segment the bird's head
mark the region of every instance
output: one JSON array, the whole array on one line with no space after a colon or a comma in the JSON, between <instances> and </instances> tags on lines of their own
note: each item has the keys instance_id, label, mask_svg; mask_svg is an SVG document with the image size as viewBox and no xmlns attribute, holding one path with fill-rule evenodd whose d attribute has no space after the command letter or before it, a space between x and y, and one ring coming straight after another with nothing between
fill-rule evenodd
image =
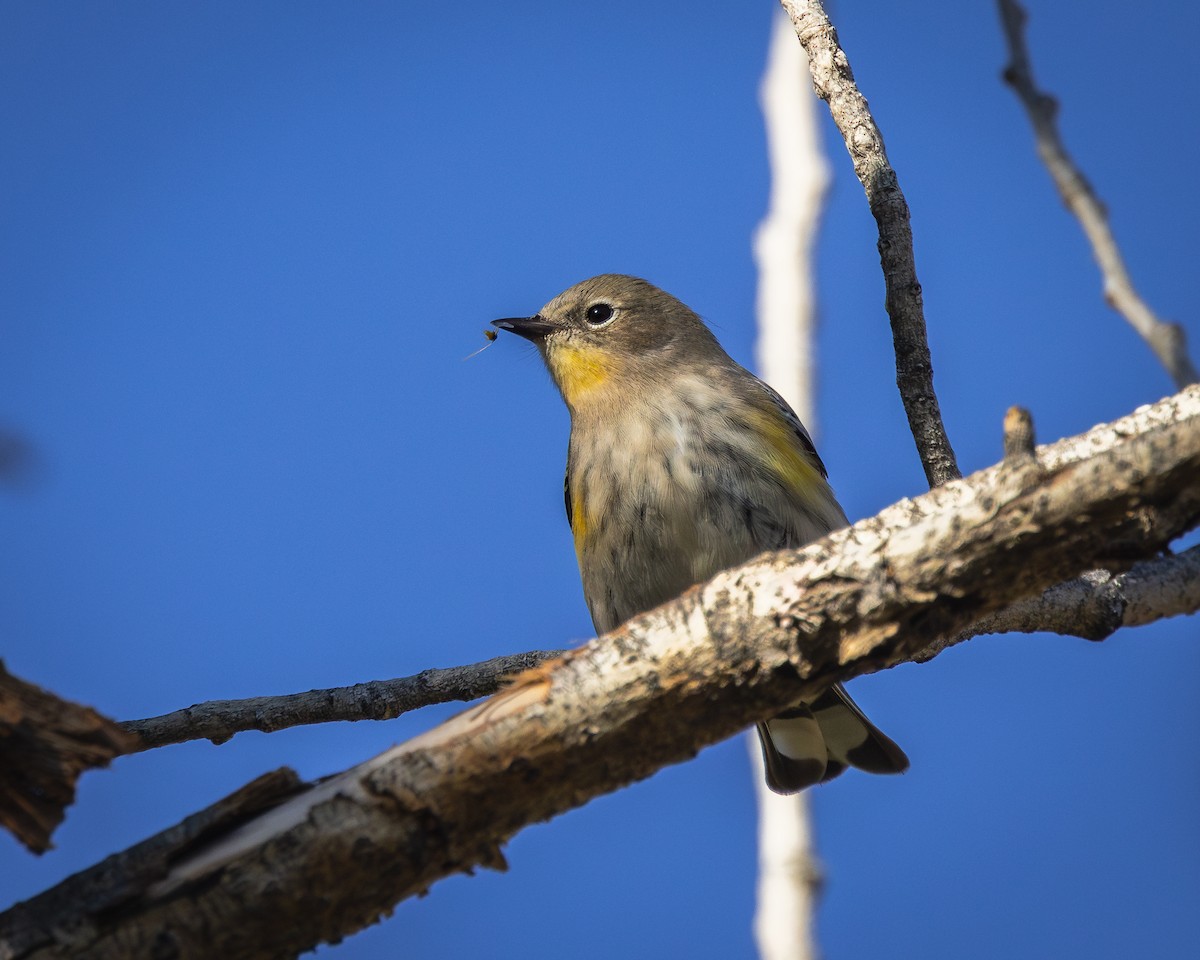
<instances>
[{"instance_id":1,"label":"bird's head","mask_svg":"<svg viewBox=\"0 0 1200 960\"><path fill-rule=\"evenodd\" d=\"M679 375L690 365L725 355L701 319L680 301L644 280L625 275L605 274L581 282L558 295L533 316L495 320L492 325L527 338L538 346L553 378L572 411L598 400L609 402L620 399L622 390Z\"/></svg>"}]
</instances>

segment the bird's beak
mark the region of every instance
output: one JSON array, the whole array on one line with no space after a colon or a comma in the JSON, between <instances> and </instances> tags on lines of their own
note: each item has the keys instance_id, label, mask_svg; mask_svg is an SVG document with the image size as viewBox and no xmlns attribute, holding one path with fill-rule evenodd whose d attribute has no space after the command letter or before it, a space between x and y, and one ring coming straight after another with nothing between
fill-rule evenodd
<instances>
[{"instance_id":1,"label":"bird's beak","mask_svg":"<svg viewBox=\"0 0 1200 960\"><path fill-rule=\"evenodd\" d=\"M540 341L555 329L554 325L540 315L535 315L531 317L499 319L491 322L493 326L501 330L506 330L535 342Z\"/></svg>"}]
</instances>

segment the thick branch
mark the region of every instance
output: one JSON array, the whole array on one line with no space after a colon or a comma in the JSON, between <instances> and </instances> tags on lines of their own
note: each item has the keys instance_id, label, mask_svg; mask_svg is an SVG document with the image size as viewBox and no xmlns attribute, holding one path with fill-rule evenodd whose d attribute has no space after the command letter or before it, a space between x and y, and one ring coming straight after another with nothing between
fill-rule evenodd
<instances>
[{"instance_id":1,"label":"thick branch","mask_svg":"<svg viewBox=\"0 0 1200 960\"><path fill-rule=\"evenodd\" d=\"M1052 447L909 500L800 550L770 554L721 575L595 641L530 671L485 703L276 807L160 866L155 875L117 876L97 894L49 912L44 905L61 887L0 917L0 958L85 957L103 960L150 954L175 957L284 958L355 931L448 873L504 864L498 846L517 831L681 760L830 683L913 659L933 638L955 634L985 615L1098 565L1150 557L1200 520L1200 386L1076 441L1088 454L1066 458Z\"/></svg>"},{"instance_id":2,"label":"thick branch","mask_svg":"<svg viewBox=\"0 0 1200 960\"><path fill-rule=\"evenodd\" d=\"M251 730L271 732L299 725L336 721L379 720L390 719L418 708L451 701L469 701L494 693L511 676L561 654L563 651L533 651L450 668L429 669L408 677L286 695L210 701L151 718L123 722L122 726L140 739L131 752L202 738L221 744L239 732Z\"/></svg>"},{"instance_id":3,"label":"thick branch","mask_svg":"<svg viewBox=\"0 0 1200 960\"><path fill-rule=\"evenodd\" d=\"M228 832L263 811L271 809L307 787L292 769L282 768L260 776L223 799L162 832L75 875L31 901L14 906L0 918L0 958L8 960L43 946L49 931L63 945L95 935L89 919L83 919L84 926L76 931L71 927L87 914L79 909L85 905L116 904L156 881L169 869L170 864L196 846Z\"/></svg>"},{"instance_id":4,"label":"thick branch","mask_svg":"<svg viewBox=\"0 0 1200 960\"><path fill-rule=\"evenodd\" d=\"M1034 130L1037 152L1047 168L1064 203L1078 220L1091 246L1102 275L1104 298L1111 307L1119 312L1152 349L1178 388L1200 381L1200 376L1188 355L1185 334L1181 325L1161 321L1136 291L1109 225L1106 209L1083 174L1066 151L1057 128L1057 100L1036 88L1024 36L1026 13L1015 0L999 0L999 11L1010 54L1010 61L1003 73L1004 79L1015 91L1029 115Z\"/></svg>"},{"instance_id":5,"label":"thick branch","mask_svg":"<svg viewBox=\"0 0 1200 960\"><path fill-rule=\"evenodd\" d=\"M878 247L886 286L886 307L891 323L897 367L897 383L930 487L961 476L943 424L933 384L933 374L924 318L921 286L917 280L908 207L896 175L887 158L881 134L855 81L847 57L819 0L781 0L808 58L817 95L828 103L833 118L844 139L858 177L864 188L879 231Z\"/></svg>"}]
</instances>

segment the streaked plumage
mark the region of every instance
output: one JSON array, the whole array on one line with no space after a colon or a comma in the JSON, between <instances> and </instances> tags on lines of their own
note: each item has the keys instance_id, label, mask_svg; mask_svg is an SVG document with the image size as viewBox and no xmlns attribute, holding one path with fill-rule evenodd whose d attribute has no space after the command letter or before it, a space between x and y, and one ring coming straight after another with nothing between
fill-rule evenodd
<instances>
[{"instance_id":1,"label":"streaked plumage","mask_svg":"<svg viewBox=\"0 0 1200 960\"><path fill-rule=\"evenodd\" d=\"M806 429L778 394L731 359L696 314L674 298L641 279L604 274L574 286L548 303L536 316L495 322L537 343L572 415L564 494L586 598L596 629L602 633L676 596L694 584L765 551L803 545L847 523ZM909 763L901 750L867 720L839 685L759 726L770 787L779 792L794 792L837 775L849 764L873 772L901 772Z\"/></svg>"}]
</instances>

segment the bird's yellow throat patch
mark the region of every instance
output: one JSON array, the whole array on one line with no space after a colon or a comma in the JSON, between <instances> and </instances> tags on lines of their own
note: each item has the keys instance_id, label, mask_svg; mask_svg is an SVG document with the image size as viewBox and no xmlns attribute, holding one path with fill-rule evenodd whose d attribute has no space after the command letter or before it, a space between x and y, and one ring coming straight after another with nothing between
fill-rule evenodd
<instances>
[{"instance_id":1,"label":"bird's yellow throat patch","mask_svg":"<svg viewBox=\"0 0 1200 960\"><path fill-rule=\"evenodd\" d=\"M603 385L614 372L612 355L597 348L563 344L548 352L547 361L554 379L568 404L572 405L580 401L590 392Z\"/></svg>"}]
</instances>

